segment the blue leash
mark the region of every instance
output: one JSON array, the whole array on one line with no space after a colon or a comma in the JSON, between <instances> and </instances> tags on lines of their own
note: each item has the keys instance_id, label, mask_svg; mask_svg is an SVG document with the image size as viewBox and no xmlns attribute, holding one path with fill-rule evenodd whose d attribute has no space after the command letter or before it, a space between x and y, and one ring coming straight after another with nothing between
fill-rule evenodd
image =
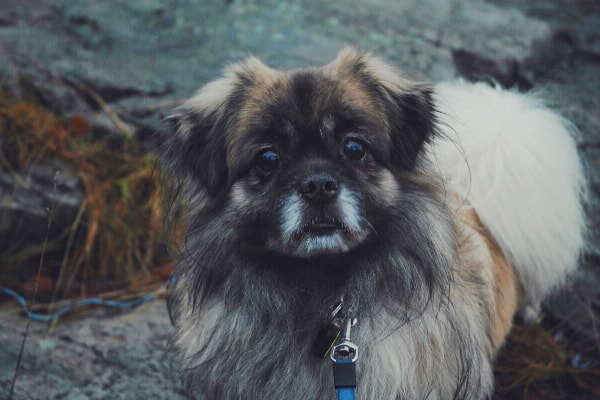
<instances>
[{"instance_id":1,"label":"blue leash","mask_svg":"<svg viewBox=\"0 0 600 400\"><path fill-rule=\"evenodd\" d=\"M334 372L334 384L337 391L338 400L356 400L356 377L355 362L351 359L340 359L335 361L333 366Z\"/></svg>"},{"instance_id":2,"label":"blue leash","mask_svg":"<svg viewBox=\"0 0 600 400\"><path fill-rule=\"evenodd\" d=\"M342 339L337 345L332 348L330 357L333 362L334 385L338 396L338 400L356 400L356 388L357 384L356 375L356 361L358 357L358 347L350 341L350 332L353 325L356 324L356 320L352 318L346 318L344 328Z\"/></svg>"},{"instance_id":3,"label":"blue leash","mask_svg":"<svg viewBox=\"0 0 600 400\"><path fill-rule=\"evenodd\" d=\"M339 388L341 389L337 389L338 395L338 400L355 400L356 398L356 392L355 388Z\"/></svg>"},{"instance_id":4,"label":"blue leash","mask_svg":"<svg viewBox=\"0 0 600 400\"><path fill-rule=\"evenodd\" d=\"M175 281L176 277L173 274L165 283L161 285L157 291L149 293L137 299L129 301L123 301L105 300L101 298L89 298L77 301L60 309L60 310L52 314L43 314L35 313L30 310L24 297L11 289L0 286L0 291L12 297L21 305L26 316L32 320L38 322L44 322L53 321L67 314L72 312L78 308L89 305L98 305L115 308L124 309L134 308L153 299L157 296L157 292L163 291L167 289L168 285Z\"/></svg>"}]
</instances>

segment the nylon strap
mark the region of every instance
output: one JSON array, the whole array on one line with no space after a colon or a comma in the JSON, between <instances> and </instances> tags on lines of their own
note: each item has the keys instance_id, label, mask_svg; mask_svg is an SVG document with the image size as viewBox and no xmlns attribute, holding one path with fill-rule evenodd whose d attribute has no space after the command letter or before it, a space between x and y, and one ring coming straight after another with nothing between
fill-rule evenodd
<instances>
[{"instance_id":1,"label":"nylon strap","mask_svg":"<svg viewBox=\"0 0 600 400\"><path fill-rule=\"evenodd\" d=\"M338 400L354 400L356 399L356 395L355 388L339 388L341 389L337 389L338 395Z\"/></svg>"},{"instance_id":2,"label":"nylon strap","mask_svg":"<svg viewBox=\"0 0 600 400\"><path fill-rule=\"evenodd\" d=\"M356 400L356 376L355 363L350 359L339 359L333 364L334 380L334 385L338 394L338 400Z\"/></svg>"}]
</instances>

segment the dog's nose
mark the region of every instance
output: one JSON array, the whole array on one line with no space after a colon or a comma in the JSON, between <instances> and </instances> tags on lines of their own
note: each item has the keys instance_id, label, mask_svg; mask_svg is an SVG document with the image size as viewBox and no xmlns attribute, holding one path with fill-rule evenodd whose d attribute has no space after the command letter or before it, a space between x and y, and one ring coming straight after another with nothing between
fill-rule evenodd
<instances>
[{"instance_id":1,"label":"dog's nose","mask_svg":"<svg viewBox=\"0 0 600 400\"><path fill-rule=\"evenodd\" d=\"M316 173L318 174L313 174L305 178L301 183L299 191L303 197L310 201L315 202L324 203L332 200L337 196L338 190L338 183L334 177L326 173Z\"/></svg>"}]
</instances>

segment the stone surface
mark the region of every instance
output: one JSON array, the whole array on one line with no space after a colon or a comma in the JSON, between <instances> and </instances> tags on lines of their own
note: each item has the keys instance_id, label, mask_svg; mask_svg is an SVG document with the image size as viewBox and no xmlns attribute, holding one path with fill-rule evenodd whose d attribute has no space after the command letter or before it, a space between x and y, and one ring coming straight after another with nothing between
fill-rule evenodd
<instances>
[{"instance_id":1,"label":"stone surface","mask_svg":"<svg viewBox=\"0 0 600 400\"><path fill-rule=\"evenodd\" d=\"M537 91L580 129L579 146L587 166L590 184L588 208L590 235L580 275L549 303L549 312L563 321L592 347L600 300L600 117L600 3L587 0L551 0L537 3L526 0L438 0L300 1L152 0L140 1L0 0L0 82L19 95L35 96L44 106L61 115L83 115L92 123L99 137L117 141L123 134L108 113L116 112L133 135L143 141L150 139L162 115L205 83L219 75L223 65L253 53L275 68L292 68L329 62L344 44L354 44L394 62L416 79L439 81L460 76L470 79L491 79L509 87ZM99 311L87 316L62 322L52 331L33 323L14 398L94 399L99 398L180 398L175 379L168 376L164 363L165 334L170 329L162 304L158 302L130 313L113 315ZM25 228L46 226L46 205L53 201L63 204L59 218L66 227L82 194L71 172L61 173L61 189L45 196L42 188L55 188L55 170L65 170L60 163L50 161L19 178L0 170L0 250L14 240L39 241L40 235ZM0 398L7 394L25 321L12 308L0 309ZM19 215L26 212L31 219L25 225Z\"/></svg>"},{"instance_id":2,"label":"stone surface","mask_svg":"<svg viewBox=\"0 0 600 400\"><path fill-rule=\"evenodd\" d=\"M54 326L31 322L13 394L13 399L87 399L102 400L107 399L144 400L185 399L177 384L178 380L170 371L167 347L170 325L164 301L154 300L132 311L120 312L98 309ZM8 398L18 356L27 322L16 307L2 309L0 320L0 398Z\"/></svg>"},{"instance_id":3,"label":"stone surface","mask_svg":"<svg viewBox=\"0 0 600 400\"><path fill-rule=\"evenodd\" d=\"M16 86L15 75L26 77L26 82L48 97L60 86L57 95L62 101L47 101L62 112L76 112L86 106L73 99L73 91L91 90L116 107L141 106L163 99L175 99L188 96L200 85L215 77L224 64L253 53L277 69L327 63L344 44L349 43L368 49L397 63L419 78L431 80L450 79L459 71L474 77L494 74L496 78L509 86L530 73L528 63L535 47L552 47L552 30L544 21L528 18L515 8L505 8L481 1L436 0L393 2L378 0L357 3L345 1L330 2L302 1L291 3L275 1L191 1L187 2L114 0L109 2L54 0L51 5L41 0L27 0L28 8L19 0L4 0L16 20L1 27L0 37L6 60L0 63L0 72ZM53 77L50 87L47 77Z\"/></svg>"},{"instance_id":4,"label":"stone surface","mask_svg":"<svg viewBox=\"0 0 600 400\"><path fill-rule=\"evenodd\" d=\"M49 240L56 238L66 230L75 219L83 200L83 186L72 167L59 161L41 161L33 164L18 177L14 171L0 171L0 252L10 251L15 252L33 243L42 243L47 235ZM53 220L48 231L49 219Z\"/></svg>"}]
</instances>

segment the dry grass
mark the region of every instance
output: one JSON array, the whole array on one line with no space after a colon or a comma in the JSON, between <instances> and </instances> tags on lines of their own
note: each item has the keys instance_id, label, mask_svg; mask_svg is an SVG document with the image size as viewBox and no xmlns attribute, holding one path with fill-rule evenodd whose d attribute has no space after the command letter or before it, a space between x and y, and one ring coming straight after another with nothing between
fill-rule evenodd
<instances>
[{"instance_id":1,"label":"dry grass","mask_svg":"<svg viewBox=\"0 0 600 400\"><path fill-rule=\"evenodd\" d=\"M574 342L560 341L547 329L540 325L527 326L523 325L516 325L513 330L505 346L499 354L495 369L496 387L496 400L509 400L522 399L535 400L542 399L569 400L576 399L580 400L600 398L600 366L597 362L597 355L587 356L577 353L573 346ZM573 361L578 359L583 360L578 363Z\"/></svg>"},{"instance_id":2,"label":"dry grass","mask_svg":"<svg viewBox=\"0 0 600 400\"><path fill-rule=\"evenodd\" d=\"M169 262L160 250L165 247L163 231L164 211L159 172L153 155L143 151L135 140L124 138L122 146L115 148L100 140L94 140L91 126L81 116L62 120L33 103L21 101L0 90L0 130L2 137L0 144L0 168L18 173L24 173L33 162L45 159L59 159L73 167L84 187L85 198L77 218L64 232L61 238L62 264L58 275L53 277L54 298L60 298L70 295L86 296L107 289L103 283L118 282L129 288L146 288L148 284L157 280L154 272L157 266L165 266ZM22 263L40 258L41 247L35 245L15 253L0 255L11 262L0 263L0 277L7 282L10 274Z\"/></svg>"}]
</instances>

